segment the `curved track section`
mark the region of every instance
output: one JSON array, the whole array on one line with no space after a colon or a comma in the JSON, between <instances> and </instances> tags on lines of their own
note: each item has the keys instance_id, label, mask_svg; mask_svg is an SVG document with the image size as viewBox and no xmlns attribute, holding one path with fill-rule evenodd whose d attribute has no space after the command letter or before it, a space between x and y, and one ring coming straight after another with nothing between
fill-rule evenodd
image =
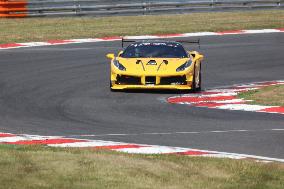
<instances>
[{"instance_id":1,"label":"curved track section","mask_svg":"<svg viewBox=\"0 0 284 189\"><path fill-rule=\"evenodd\" d=\"M283 85L284 81L267 81L265 82L261 82L246 84L237 85L229 86L225 88L221 88L202 91L197 93L179 95L168 98L167 100L169 103L180 104L184 104L190 106L211 108L220 109L232 110L243 111L273 113L282 114L284 115L284 106L271 106L265 105L251 104L251 100L246 100L239 97L238 96L239 93L246 92L263 88L275 85Z\"/></svg>"},{"instance_id":2,"label":"curved track section","mask_svg":"<svg viewBox=\"0 0 284 189\"><path fill-rule=\"evenodd\" d=\"M109 88L109 64L105 57L106 53L119 51L121 42L100 43L79 44L45 47L16 49L0 51L0 130L4 132L68 136L98 140L109 140L123 142L185 147L256 155L279 158L284 158L284 120L283 115L248 112L219 110L211 110L195 107L188 107L165 103L167 98L176 95L171 92L126 92L110 93ZM201 37L202 45L200 51L207 56L203 66L203 86L207 88L242 83L283 79L284 66L283 61L284 33L267 34L215 36ZM195 46L186 46L191 50ZM237 132L242 130L248 130L245 132Z\"/></svg>"}]
</instances>

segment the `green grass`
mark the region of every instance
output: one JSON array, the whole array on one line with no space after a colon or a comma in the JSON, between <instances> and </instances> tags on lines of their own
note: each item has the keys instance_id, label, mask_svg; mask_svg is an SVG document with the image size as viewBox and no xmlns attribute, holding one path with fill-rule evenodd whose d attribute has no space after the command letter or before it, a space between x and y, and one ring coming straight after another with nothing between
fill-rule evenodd
<instances>
[{"instance_id":1,"label":"green grass","mask_svg":"<svg viewBox=\"0 0 284 189\"><path fill-rule=\"evenodd\" d=\"M168 155L138 155L124 154L101 150L62 149L39 146L25 146L0 145L0 188L19 188L23 189L56 188L64 189L87 188L137 188L174 189L178 188L197 189L266 189L270 188L277 189L284 189L284 165L277 163L263 164L248 160L236 160ZM269 11L235 12L231 13L198 13L181 15L139 16L96 18L87 17L73 18L44 18L22 19L0 19L0 43L24 42L29 41L43 41L51 39L63 39L97 37L134 35L179 33L205 31L216 31L240 29L284 28L284 10L279 10Z\"/></svg>"},{"instance_id":2,"label":"green grass","mask_svg":"<svg viewBox=\"0 0 284 189\"><path fill-rule=\"evenodd\" d=\"M184 188L191 189L265 189L283 189L284 185L284 164L276 163L260 163L250 160L235 160L210 158L192 157L172 155L137 155L125 154L102 150L80 149L68 149L52 148L41 146L25 146L0 145L0 188L7 189L11 188L32 189L52 189L56 188L65 189L114 188L123 189L127 188L172 189Z\"/></svg>"},{"instance_id":3,"label":"green grass","mask_svg":"<svg viewBox=\"0 0 284 189\"><path fill-rule=\"evenodd\" d=\"M0 19L0 43L26 42L29 41L43 41L53 39L91 38L97 37L135 35L158 34L180 33L206 31L217 31L241 29L252 29L275 28L284 28L284 10L263 10L261 11L227 12L202 13L198 13L175 15L163 15L141 16L107 17L98 18L94 17L59 18L38 18L16 19Z\"/></svg>"},{"instance_id":4,"label":"green grass","mask_svg":"<svg viewBox=\"0 0 284 189\"><path fill-rule=\"evenodd\" d=\"M269 105L280 106L284 106L284 85L278 85L274 86L271 86L256 90L248 91L249 92L240 93L238 96L247 100L252 100L251 104Z\"/></svg>"}]
</instances>

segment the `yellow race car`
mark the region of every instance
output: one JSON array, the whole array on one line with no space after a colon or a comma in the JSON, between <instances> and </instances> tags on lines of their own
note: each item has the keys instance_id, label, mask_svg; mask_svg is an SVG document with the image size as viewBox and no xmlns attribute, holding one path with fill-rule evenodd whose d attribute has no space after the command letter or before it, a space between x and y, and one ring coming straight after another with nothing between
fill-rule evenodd
<instances>
[{"instance_id":1,"label":"yellow race car","mask_svg":"<svg viewBox=\"0 0 284 189\"><path fill-rule=\"evenodd\" d=\"M186 51L181 42L161 41L145 40L147 41L122 41L125 42L133 42L122 51L120 51L116 57L115 54L107 54L107 58L111 59L111 64L110 87L112 91L126 89L169 89L184 90L197 91L201 90L201 60L203 60L203 55L195 51Z\"/></svg>"}]
</instances>

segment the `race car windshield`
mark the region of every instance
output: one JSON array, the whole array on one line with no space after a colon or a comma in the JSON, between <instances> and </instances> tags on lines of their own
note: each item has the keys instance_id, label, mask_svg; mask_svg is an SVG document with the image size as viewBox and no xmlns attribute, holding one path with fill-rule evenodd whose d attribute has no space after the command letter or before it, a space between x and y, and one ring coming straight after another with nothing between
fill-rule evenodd
<instances>
[{"instance_id":1,"label":"race car windshield","mask_svg":"<svg viewBox=\"0 0 284 189\"><path fill-rule=\"evenodd\" d=\"M182 45L181 45L177 43L170 43L172 44L166 43L136 43L128 46L125 50L121 56L121 57L126 58L187 58L188 56Z\"/></svg>"}]
</instances>

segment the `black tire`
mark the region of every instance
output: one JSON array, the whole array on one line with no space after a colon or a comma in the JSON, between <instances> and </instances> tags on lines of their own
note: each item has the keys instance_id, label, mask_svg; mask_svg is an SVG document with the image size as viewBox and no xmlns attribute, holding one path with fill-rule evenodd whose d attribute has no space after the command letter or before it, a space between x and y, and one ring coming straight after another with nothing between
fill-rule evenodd
<instances>
[{"instance_id":1,"label":"black tire","mask_svg":"<svg viewBox=\"0 0 284 189\"><path fill-rule=\"evenodd\" d=\"M200 63L199 77L199 84L197 88L196 87L196 91L201 91L202 78L201 65Z\"/></svg>"},{"instance_id":2,"label":"black tire","mask_svg":"<svg viewBox=\"0 0 284 189\"><path fill-rule=\"evenodd\" d=\"M116 91L112 89L112 83L110 79L110 91L112 92Z\"/></svg>"},{"instance_id":3,"label":"black tire","mask_svg":"<svg viewBox=\"0 0 284 189\"><path fill-rule=\"evenodd\" d=\"M191 86L190 92L194 92L193 93L196 91L195 85L196 87L195 80L195 73L194 71L193 80Z\"/></svg>"},{"instance_id":4,"label":"black tire","mask_svg":"<svg viewBox=\"0 0 284 189\"><path fill-rule=\"evenodd\" d=\"M118 92L122 90L120 89L112 89L112 84L110 80L110 91L113 92Z\"/></svg>"},{"instance_id":5,"label":"black tire","mask_svg":"<svg viewBox=\"0 0 284 189\"><path fill-rule=\"evenodd\" d=\"M195 70L195 65L194 67L194 71L193 80L191 88L191 92L197 92L201 91L201 65L200 63L199 78L199 82L198 87L196 87L197 85L196 84L195 73L196 75Z\"/></svg>"}]
</instances>

